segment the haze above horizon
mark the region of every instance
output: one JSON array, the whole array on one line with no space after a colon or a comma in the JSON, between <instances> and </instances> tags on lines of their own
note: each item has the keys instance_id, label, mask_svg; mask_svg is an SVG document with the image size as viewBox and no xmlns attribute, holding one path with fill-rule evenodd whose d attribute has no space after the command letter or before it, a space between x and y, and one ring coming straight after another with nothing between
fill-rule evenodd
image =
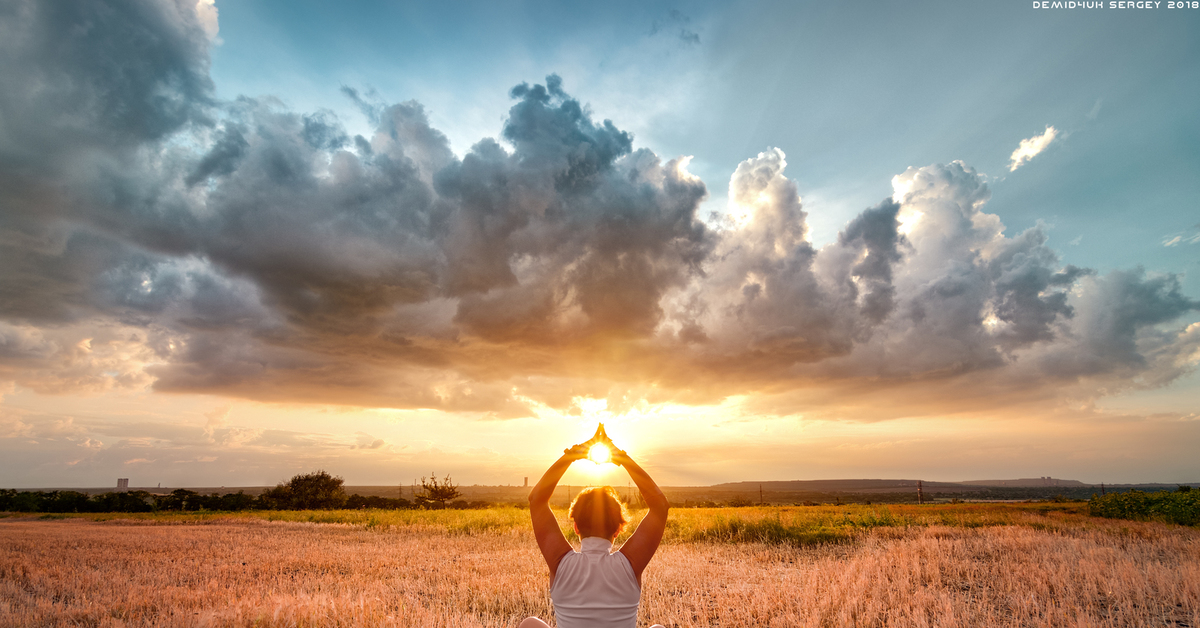
<instances>
[{"instance_id":1,"label":"haze above horizon","mask_svg":"<svg viewBox=\"0 0 1200 628\"><path fill-rule=\"evenodd\" d=\"M323 467L357 485L389 485L436 471L469 485L538 476L566 446L588 439L598 422L665 486L710 485L736 478L1022 477L1027 469L1093 484L1200 481L1200 307L1199 138L1200 11L1040 11L1019 0L983 3L885 2L866 5L796 2L553 4L317 2L177 0L17 2L0 19L0 481L2 485L82 487L98 478L150 478L169 485L264 486ZM619 470L580 462L563 483L625 482Z\"/></svg>"}]
</instances>

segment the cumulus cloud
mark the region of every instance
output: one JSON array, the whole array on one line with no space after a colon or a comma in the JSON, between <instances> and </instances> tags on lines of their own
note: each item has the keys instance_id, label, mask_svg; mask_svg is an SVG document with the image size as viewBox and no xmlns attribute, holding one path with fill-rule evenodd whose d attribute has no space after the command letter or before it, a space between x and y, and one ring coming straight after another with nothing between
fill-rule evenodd
<instances>
[{"instance_id":1,"label":"cumulus cloud","mask_svg":"<svg viewBox=\"0 0 1200 628\"><path fill-rule=\"evenodd\" d=\"M1021 140L1020 144L1010 157L1009 172L1014 171L1026 163L1046 149L1054 140L1058 135L1058 131L1052 126L1047 125L1045 132L1043 134L1026 139Z\"/></svg>"},{"instance_id":2,"label":"cumulus cloud","mask_svg":"<svg viewBox=\"0 0 1200 628\"><path fill-rule=\"evenodd\" d=\"M156 341L145 330L108 321L98 321L93 324L40 328L30 325L12 325L0 321L0 378L42 393L53 394L70 392L92 394L117 389L141 389L154 381L145 371L146 365L159 358L151 345Z\"/></svg>"},{"instance_id":3,"label":"cumulus cloud","mask_svg":"<svg viewBox=\"0 0 1200 628\"><path fill-rule=\"evenodd\" d=\"M218 14L218 10L215 4L215 0L197 0L195 7L198 21L209 40L220 43L218 37L219 31Z\"/></svg>"},{"instance_id":4,"label":"cumulus cloud","mask_svg":"<svg viewBox=\"0 0 1200 628\"><path fill-rule=\"evenodd\" d=\"M364 432L357 432L354 444L350 445L350 449L363 449L372 450L379 449L385 446L386 442L382 439L376 438Z\"/></svg>"},{"instance_id":5,"label":"cumulus cloud","mask_svg":"<svg viewBox=\"0 0 1200 628\"><path fill-rule=\"evenodd\" d=\"M228 419L231 407L227 405L204 414L206 421L204 428L204 435L209 442L215 442L214 436L215 430L227 426L229 422Z\"/></svg>"},{"instance_id":6,"label":"cumulus cloud","mask_svg":"<svg viewBox=\"0 0 1200 628\"><path fill-rule=\"evenodd\" d=\"M460 411L493 418L529 416L542 406L566 410L579 397L607 398L611 409L658 402L706 403L739 394L800 395L809 403L831 405L844 391L905 386L910 408L934 403L919 391L947 392L968 385L991 404L1052 396L1067 388L1085 395L1168 382L1195 366L1197 334L1171 326L1199 304L1181 293L1177 277L1136 270L1103 274L1061 263L1040 225L1011 236L987 206L987 178L960 162L909 169L893 178L893 193L847 223L835 241L817 248L808 238L807 211L782 151L772 147L738 165L729 182L730 218L713 226L696 217L708 187L687 170L689 158L664 159L572 97L558 76L511 89L512 107L499 133L457 156L418 102L391 104L347 90L376 128L369 136L351 136L332 112L298 113L267 97L215 102L206 66L213 34L204 5L115 3L105 12L88 3L20 3L5 26L0 67L6 85L44 85L0 94L0 203L0 379L45 392L105 391L119 386L284 401ZM200 438L210 444L248 445L272 436L229 428L220 414L209 416ZM1014 153L1014 168L1050 144L1057 132L1052 127ZM355 448L382 448L365 435Z\"/></svg>"}]
</instances>

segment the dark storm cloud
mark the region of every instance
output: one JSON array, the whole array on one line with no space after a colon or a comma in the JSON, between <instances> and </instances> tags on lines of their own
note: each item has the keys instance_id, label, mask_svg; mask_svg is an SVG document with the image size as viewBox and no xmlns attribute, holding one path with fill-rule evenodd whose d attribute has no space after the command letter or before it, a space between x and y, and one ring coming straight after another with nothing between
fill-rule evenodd
<instances>
[{"instance_id":1,"label":"dark storm cloud","mask_svg":"<svg viewBox=\"0 0 1200 628\"><path fill-rule=\"evenodd\" d=\"M54 353L55 347L43 337L34 329L17 327L0 322L0 357L7 362L20 362L32 359L42 359L48 357Z\"/></svg>"},{"instance_id":2,"label":"dark storm cloud","mask_svg":"<svg viewBox=\"0 0 1200 628\"><path fill-rule=\"evenodd\" d=\"M518 100L502 133L516 148L511 156L492 140L480 141L464 159L439 173L436 190L455 207L446 215L447 295L463 297L455 321L486 338L520 337L536 342L550 340L551 333L606 333L644 335L651 333L663 314L658 304L665 291L696 271L712 246L710 233L695 217L696 206L706 193L703 184L682 172L675 161L664 164L648 150L631 153L632 138L608 121L595 125L579 103L563 93L558 77L551 76L546 87L521 85L512 91ZM580 323L568 320L573 310L582 315Z\"/></svg>"},{"instance_id":3,"label":"dark storm cloud","mask_svg":"<svg viewBox=\"0 0 1200 628\"><path fill-rule=\"evenodd\" d=\"M1080 277L1096 274L1091 270L1073 266L1059 267L1057 255L1045 245L1047 238L1041 228L1033 228L1006 243L988 263L988 269L995 286L995 317L1007 325L997 335L1006 348L1026 346L1037 341L1049 341L1055 338L1055 322L1074 317L1074 308L1068 304L1068 295L1064 290L1074 285Z\"/></svg>"},{"instance_id":4,"label":"dark storm cloud","mask_svg":"<svg viewBox=\"0 0 1200 628\"><path fill-rule=\"evenodd\" d=\"M982 211L990 194L984 177L959 162L911 169L892 180L897 194L849 221L836 241L818 248L808 240L807 213L782 151L772 148L740 164L730 179L731 216L708 226L696 216L708 188L686 170L688 158L664 161L608 120L599 120L552 75L542 84L520 84L498 140L485 137L459 158L417 102L393 104L343 88L376 127L369 137L349 135L334 113L296 113L270 97L212 102L205 32L188 4L114 3L6 4L0 69L7 89L0 97L0 159L4 160L0 226L0 377L43 392L153 385L160 391L215 393L269 400L435 408L505 417L528 416L538 402L566 409L578 395L608 398L611 408L633 407L640 400L703 404L731 395L926 383L946 400L956 395L955 378L972 377L971 389L999 404L1052 396L1059 385L1104 390L1166 383L1193 367L1200 331L1170 325L1197 307L1172 276L1130 271L1102 275L1061 263L1040 226L1008 238L998 217ZM832 394L806 396L809 404L835 404Z\"/></svg>"},{"instance_id":5,"label":"dark storm cloud","mask_svg":"<svg viewBox=\"0 0 1200 628\"><path fill-rule=\"evenodd\" d=\"M226 124L217 140L184 181L189 187L206 180L212 175L227 175L233 172L238 162L250 147L244 136L244 130L233 124ZM320 147L328 141L325 136L325 127L316 125L310 127L309 120L305 119L304 137L312 145Z\"/></svg>"},{"instance_id":6,"label":"dark storm cloud","mask_svg":"<svg viewBox=\"0 0 1200 628\"><path fill-rule=\"evenodd\" d=\"M114 225L131 219L106 210L114 205L124 205L134 195L144 196L143 185L153 187L161 173L145 171L145 156L178 131L210 122L212 84L208 76L208 39L196 18L193 2L58 2L5 2L0 26L0 130L0 189L4 190L0 220L0 260L6 270L0 278L0 308L9 320L68 322L93 313L97 296L91 287L105 271L124 262L128 244L81 227L81 223ZM167 244L182 231L158 229Z\"/></svg>"},{"instance_id":7,"label":"dark storm cloud","mask_svg":"<svg viewBox=\"0 0 1200 628\"><path fill-rule=\"evenodd\" d=\"M844 231L839 234L838 242L842 247L859 249L863 251L861 260L851 270L851 276L863 283L865 290L862 301L862 315L872 323L879 323L890 314L893 308L895 291L892 285L892 268L901 258L902 253L900 247L904 240L898 231L897 215L901 206L889 199L874 208L866 210L850 223Z\"/></svg>"},{"instance_id":8,"label":"dark storm cloud","mask_svg":"<svg viewBox=\"0 0 1200 628\"><path fill-rule=\"evenodd\" d=\"M26 160L41 164L67 153L90 147L138 148L144 142L159 140L189 123L207 119L213 86L208 74L208 39L197 20L193 3L183 0L171 2L65 0L51 3L15 0L5 3L0 34L0 82L7 87L0 93L0 119L4 132L0 144L7 162Z\"/></svg>"},{"instance_id":9,"label":"dark storm cloud","mask_svg":"<svg viewBox=\"0 0 1200 628\"><path fill-rule=\"evenodd\" d=\"M1160 324L1175 320L1191 311L1200 310L1200 302L1183 296L1177 275L1149 276L1142 268L1131 270L1120 270L1092 279L1079 305L1078 335L1073 343L1054 349L1045 359L1051 372L1086 375L1115 373L1131 378L1131 385L1162 384L1188 371L1190 356L1200 349L1200 326L1194 324L1183 332L1160 329Z\"/></svg>"}]
</instances>

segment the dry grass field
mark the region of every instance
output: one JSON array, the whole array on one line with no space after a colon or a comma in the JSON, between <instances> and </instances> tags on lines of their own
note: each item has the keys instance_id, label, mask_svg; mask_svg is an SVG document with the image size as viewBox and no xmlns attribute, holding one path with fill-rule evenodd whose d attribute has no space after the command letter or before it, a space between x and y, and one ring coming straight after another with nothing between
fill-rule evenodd
<instances>
[{"instance_id":1,"label":"dry grass field","mask_svg":"<svg viewBox=\"0 0 1200 628\"><path fill-rule=\"evenodd\" d=\"M1075 507L961 505L673 510L667 541L646 572L641 625L686 626L1200 626L1200 530L1157 523L1092 519ZM359 511L135 516L96 515L50 519L15 517L0 519L0 624L7 626L513 626L527 614L549 617L548 581L523 510L499 509L479 511Z\"/></svg>"}]
</instances>

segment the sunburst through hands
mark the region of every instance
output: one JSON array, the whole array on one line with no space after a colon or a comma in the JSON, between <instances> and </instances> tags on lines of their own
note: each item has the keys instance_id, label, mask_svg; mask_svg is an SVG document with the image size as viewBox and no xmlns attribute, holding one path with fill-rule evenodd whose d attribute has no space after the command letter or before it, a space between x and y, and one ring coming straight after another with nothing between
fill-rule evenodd
<instances>
[{"instance_id":1,"label":"sunburst through hands","mask_svg":"<svg viewBox=\"0 0 1200 628\"><path fill-rule=\"evenodd\" d=\"M612 457L611 449L604 443L595 443L589 448L588 455L588 459L594 463L599 464L611 463Z\"/></svg>"},{"instance_id":2,"label":"sunburst through hands","mask_svg":"<svg viewBox=\"0 0 1200 628\"><path fill-rule=\"evenodd\" d=\"M588 448L587 459L599 466L603 467L603 465L612 464L614 446L605 431L603 423L600 423L593 437L587 442Z\"/></svg>"}]
</instances>

